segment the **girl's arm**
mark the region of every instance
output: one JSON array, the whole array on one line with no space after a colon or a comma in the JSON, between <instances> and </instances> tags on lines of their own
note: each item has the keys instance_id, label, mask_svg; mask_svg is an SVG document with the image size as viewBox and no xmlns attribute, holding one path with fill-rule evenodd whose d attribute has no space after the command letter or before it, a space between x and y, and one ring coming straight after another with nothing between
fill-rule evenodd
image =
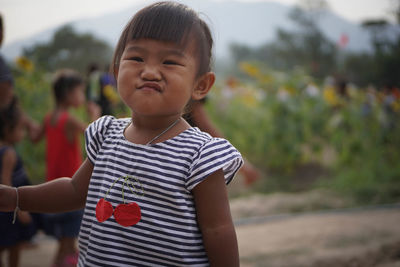
<instances>
[{"instance_id":1,"label":"girl's arm","mask_svg":"<svg viewBox=\"0 0 400 267\"><path fill-rule=\"evenodd\" d=\"M15 150L11 148L8 148L4 153L2 160L2 169L0 175L0 183L8 186L12 186L12 176L13 170L15 167L17 159L17 156Z\"/></svg>"},{"instance_id":2,"label":"girl's arm","mask_svg":"<svg viewBox=\"0 0 400 267\"><path fill-rule=\"evenodd\" d=\"M203 236L203 241L211 266L239 266L239 257L237 239L230 211L230 210L224 177L222 170L219 170L212 174L206 179L195 187L193 191L196 209L198 223Z\"/></svg>"},{"instance_id":3,"label":"girl's arm","mask_svg":"<svg viewBox=\"0 0 400 267\"><path fill-rule=\"evenodd\" d=\"M76 118L72 116L70 116L67 122L65 130L67 136L69 140L73 140L77 134L78 135L84 133L88 125L87 123L83 122ZM101 114L101 110L99 106L97 104L93 103L88 103L87 107L87 111L89 116L89 121L93 121L99 118Z\"/></svg>"},{"instance_id":4,"label":"girl's arm","mask_svg":"<svg viewBox=\"0 0 400 267\"><path fill-rule=\"evenodd\" d=\"M39 185L18 187L19 203L19 209L34 212L61 212L79 209L84 207L89 183L92 171L93 171L93 165L87 158L71 179L67 178L61 178L48 182ZM10 187L2 186L0 188L0 211L13 211L16 206L16 190Z\"/></svg>"},{"instance_id":5,"label":"girl's arm","mask_svg":"<svg viewBox=\"0 0 400 267\"><path fill-rule=\"evenodd\" d=\"M31 142L35 143L41 140L44 135L44 123L41 125L40 125L25 113L23 113L23 119L25 123L27 131L28 131L28 136L31 141Z\"/></svg>"},{"instance_id":6,"label":"girl's arm","mask_svg":"<svg viewBox=\"0 0 400 267\"><path fill-rule=\"evenodd\" d=\"M76 118L72 116L70 116L67 121L65 126L65 130L64 130L68 140L72 141L73 140L78 136L79 136L84 132L88 125L86 124L88 123L83 122Z\"/></svg>"},{"instance_id":7,"label":"girl's arm","mask_svg":"<svg viewBox=\"0 0 400 267\"><path fill-rule=\"evenodd\" d=\"M2 161L2 170L0 175L1 179L1 183L8 186L12 186L12 176L17 160L17 155L15 151L15 150L10 148L6 150L3 156ZM24 211L18 211L18 220L24 224L27 224L31 222L31 217L29 213Z\"/></svg>"},{"instance_id":8,"label":"girl's arm","mask_svg":"<svg viewBox=\"0 0 400 267\"><path fill-rule=\"evenodd\" d=\"M223 137L223 135L214 125L211 121L204 106L205 104L201 102L197 101L195 101L192 106L192 119L195 123L197 127L203 131L208 132L211 136L216 137Z\"/></svg>"},{"instance_id":9,"label":"girl's arm","mask_svg":"<svg viewBox=\"0 0 400 267\"><path fill-rule=\"evenodd\" d=\"M42 123L39 127L38 125L34 130L29 130L29 137L31 141L31 142L36 143L43 139L43 138L45 134L45 126L44 119Z\"/></svg>"}]
</instances>

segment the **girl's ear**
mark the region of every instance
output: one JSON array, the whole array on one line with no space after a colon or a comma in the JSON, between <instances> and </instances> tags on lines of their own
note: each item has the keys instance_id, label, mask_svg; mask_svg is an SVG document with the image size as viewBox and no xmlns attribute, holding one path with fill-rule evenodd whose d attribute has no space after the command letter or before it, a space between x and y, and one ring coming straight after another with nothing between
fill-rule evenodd
<instances>
[{"instance_id":1,"label":"girl's ear","mask_svg":"<svg viewBox=\"0 0 400 267\"><path fill-rule=\"evenodd\" d=\"M201 76L198 80L194 89L192 93L192 99L195 100L199 100L205 97L213 85L215 81L215 74L212 72L207 72L207 73Z\"/></svg>"}]
</instances>

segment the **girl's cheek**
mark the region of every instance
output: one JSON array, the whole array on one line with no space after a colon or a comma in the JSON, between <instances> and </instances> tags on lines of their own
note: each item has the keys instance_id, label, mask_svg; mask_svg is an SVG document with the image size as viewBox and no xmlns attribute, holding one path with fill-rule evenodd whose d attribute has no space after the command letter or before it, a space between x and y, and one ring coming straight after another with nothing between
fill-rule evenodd
<instances>
[{"instance_id":1,"label":"girl's cheek","mask_svg":"<svg viewBox=\"0 0 400 267\"><path fill-rule=\"evenodd\" d=\"M85 96L83 92L79 91L79 93L76 93L74 96L73 102L75 107L78 107L84 104L85 102Z\"/></svg>"}]
</instances>

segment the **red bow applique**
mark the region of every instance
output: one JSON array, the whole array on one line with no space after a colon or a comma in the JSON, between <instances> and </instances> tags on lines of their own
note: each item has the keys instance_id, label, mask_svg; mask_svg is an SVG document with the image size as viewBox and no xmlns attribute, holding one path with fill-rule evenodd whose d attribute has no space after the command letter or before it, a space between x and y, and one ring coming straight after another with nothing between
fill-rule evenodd
<instances>
[{"instance_id":1,"label":"red bow applique","mask_svg":"<svg viewBox=\"0 0 400 267\"><path fill-rule=\"evenodd\" d=\"M139 206L136 202L132 202L127 204L125 202L124 193L125 183L134 195L136 194L132 188L136 189L135 185L130 181L130 177L126 176L123 184L122 191L122 196L124 203L117 205L114 211L111 203L108 201L106 199L110 190L114 185L118 181L123 177L118 178L110 187L107 192L105 197L99 200L96 206L96 217L99 222L104 222L114 214L114 217L117 223L121 225L126 227L134 225L140 221L141 217L141 210ZM142 197L144 194L144 190L138 179L134 179L140 184L142 191Z\"/></svg>"}]
</instances>

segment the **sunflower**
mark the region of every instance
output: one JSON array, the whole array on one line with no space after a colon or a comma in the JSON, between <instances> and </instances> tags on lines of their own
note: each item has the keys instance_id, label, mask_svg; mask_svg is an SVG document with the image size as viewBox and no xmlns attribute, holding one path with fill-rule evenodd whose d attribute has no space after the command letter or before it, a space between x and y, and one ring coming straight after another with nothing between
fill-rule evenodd
<instances>
[{"instance_id":1,"label":"sunflower","mask_svg":"<svg viewBox=\"0 0 400 267\"><path fill-rule=\"evenodd\" d=\"M33 63L27 58L23 56L19 57L17 57L15 61L17 66L21 69L27 72L29 72L33 71L34 67Z\"/></svg>"}]
</instances>

